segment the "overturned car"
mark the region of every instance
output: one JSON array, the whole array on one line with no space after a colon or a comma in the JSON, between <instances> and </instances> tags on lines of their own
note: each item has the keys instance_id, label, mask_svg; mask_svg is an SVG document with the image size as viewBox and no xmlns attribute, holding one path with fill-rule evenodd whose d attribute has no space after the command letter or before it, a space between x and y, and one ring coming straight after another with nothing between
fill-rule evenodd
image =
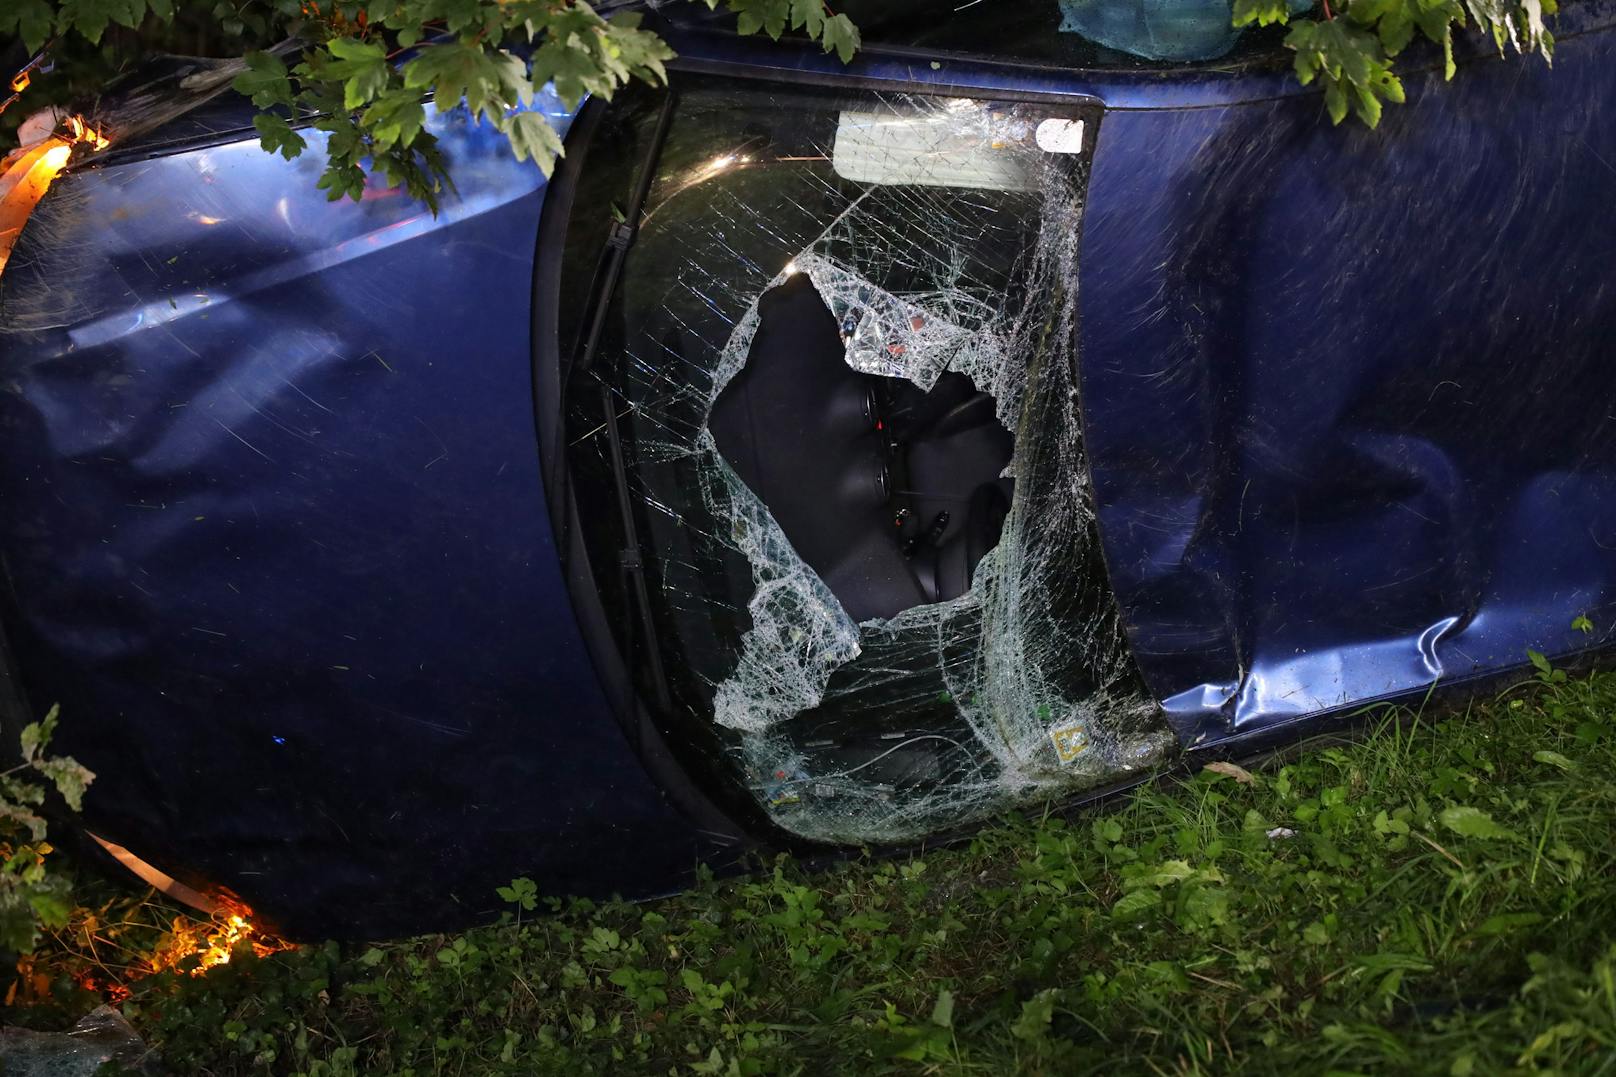
<instances>
[{"instance_id":1,"label":"overturned car","mask_svg":"<svg viewBox=\"0 0 1616 1077\"><path fill-rule=\"evenodd\" d=\"M525 873L548 892L657 894L754 849L831 850L944 836L1015 805L1073 801L1136 781L1196 751L1238 756L1290 741L1372 704L1464 690L1546 655L1597 654L1616 620L1616 300L1601 278L1616 241L1616 129L1601 114L1616 67L1616 9L1594 2L1566 8L1554 72L1476 52L1446 88L1438 55L1378 131L1329 128L1269 37L1151 45L1109 38L1071 2L975 25L912 1L863 20L869 47L848 67L812 51L739 39L702 20L662 28L681 55L669 87L570 109L542 100L568 151L550 182L460 113L433 119L459 188L436 217L394 189L327 204L309 162L261 153L245 103L221 96L66 169L15 224L0 285L0 559L10 721L61 705L63 747L97 772L84 823L105 844L201 893L232 893L291 935L380 935L464 922L497 906L494 887Z\"/></svg>"}]
</instances>

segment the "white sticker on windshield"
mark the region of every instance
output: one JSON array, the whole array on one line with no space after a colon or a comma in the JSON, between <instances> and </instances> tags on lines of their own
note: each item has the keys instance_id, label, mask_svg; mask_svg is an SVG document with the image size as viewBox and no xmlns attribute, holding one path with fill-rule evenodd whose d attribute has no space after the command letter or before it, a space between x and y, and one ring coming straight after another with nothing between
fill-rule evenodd
<instances>
[{"instance_id":1,"label":"white sticker on windshield","mask_svg":"<svg viewBox=\"0 0 1616 1077\"><path fill-rule=\"evenodd\" d=\"M1035 130L1035 140L1038 147L1046 152L1068 154L1081 153L1083 149L1084 129L1084 120L1078 120L1051 118L1042 121Z\"/></svg>"},{"instance_id":2,"label":"white sticker on windshield","mask_svg":"<svg viewBox=\"0 0 1616 1077\"><path fill-rule=\"evenodd\" d=\"M961 100L955 106L919 114L849 111L840 112L832 153L832 166L839 177L858 183L1035 192L1039 182L1024 151L1027 126L988 116L975 103Z\"/></svg>"}]
</instances>

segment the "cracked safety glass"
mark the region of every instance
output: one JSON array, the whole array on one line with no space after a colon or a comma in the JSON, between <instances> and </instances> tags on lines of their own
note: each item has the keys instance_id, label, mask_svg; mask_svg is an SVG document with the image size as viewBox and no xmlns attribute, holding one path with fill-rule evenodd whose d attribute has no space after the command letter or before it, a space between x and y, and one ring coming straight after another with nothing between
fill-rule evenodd
<instances>
[{"instance_id":1,"label":"cracked safety glass","mask_svg":"<svg viewBox=\"0 0 1616 1077\"><path fill-rule=\"evenodd\" d=\"M594 139L573 216L563 297L564 451L585 548L606 618L643 694L657 698L668 738L786 831L813 841L900 842L957 826L999 809L1118 782L1161 761L1172 740L1130 663L1100 557L1083 452L1076 382L1077 258L1095 114L1061 106L898 95L858 96L701 80L683 84L669 113L649 96L615 105Z\"/></svg>"}]
</instances>

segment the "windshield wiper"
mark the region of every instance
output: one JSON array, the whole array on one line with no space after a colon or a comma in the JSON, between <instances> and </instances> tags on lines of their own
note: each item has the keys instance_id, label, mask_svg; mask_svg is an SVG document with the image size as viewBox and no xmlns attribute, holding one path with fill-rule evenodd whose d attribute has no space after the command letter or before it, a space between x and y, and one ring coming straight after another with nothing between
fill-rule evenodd
<instances>
[{"instance_id":1,"label":"windshield wiper","mask_svg":"<svg viewBox=\"0 0 1616 1077\"><path fill-rule=\"evenodd\" d=\"M630 671L635 670L639 640L644 639L644 667L658 710L664 713L671 710L672 702L654 622L646 574L644 551L638 533L613 388L593 367L628 253L636 238L639 224L655 173L654 169L670 126L676 97L670 88L664 100L623 219L614 223L603 251L588 320L588 329L565 380L576 374L593 374L599 387L603 426L624 540L617 557L625 589L636 611L626 626L625 664Z\"/></svg>"}]
</instances>

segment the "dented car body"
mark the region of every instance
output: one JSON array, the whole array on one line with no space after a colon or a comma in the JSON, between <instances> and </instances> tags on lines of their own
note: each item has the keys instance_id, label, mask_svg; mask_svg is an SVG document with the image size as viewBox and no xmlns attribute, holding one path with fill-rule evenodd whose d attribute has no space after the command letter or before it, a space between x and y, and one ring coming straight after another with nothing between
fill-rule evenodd
<instances>
[{"instance_id":1,"label":"dented car body","mask_svg":"<svg viewBox=\"0 0 1616 1077\"><path fill-rule=\"evenodd\" d=\"M1528 653L1598 656L1616 617L1616 297L1601 279L1616 245L1616 127L1602 117L1616 71L1616 6L1590 2L1562 15L1555 69L1474 53L1447 87L1435 62L1377 131L1335 128L1266 53L1210 66L1046 65L943 51L921 36L868 48L848 67L808 49L735 39L700 23L664 28L681 55L670 89L569 108L541 99L568 152L550 181L458 112L433 118L458 186L437 217L392 189L333 205L314 186L318 163L262 154L237 102L220 98L65 171L31 209L0 280L0 551L11 720L61 705L61 744L99 774L84 811L88 829L200 892L230 892L292 935L382 935L466 921L497 906L493 888L525 873L549 893L653 895L756 849L832 850L945 836L1016 805L1078 802L1203 752L1237 756L1292 741L1374 703L1456 693L1519 670Z\"/></svg>"}]
</instances>

